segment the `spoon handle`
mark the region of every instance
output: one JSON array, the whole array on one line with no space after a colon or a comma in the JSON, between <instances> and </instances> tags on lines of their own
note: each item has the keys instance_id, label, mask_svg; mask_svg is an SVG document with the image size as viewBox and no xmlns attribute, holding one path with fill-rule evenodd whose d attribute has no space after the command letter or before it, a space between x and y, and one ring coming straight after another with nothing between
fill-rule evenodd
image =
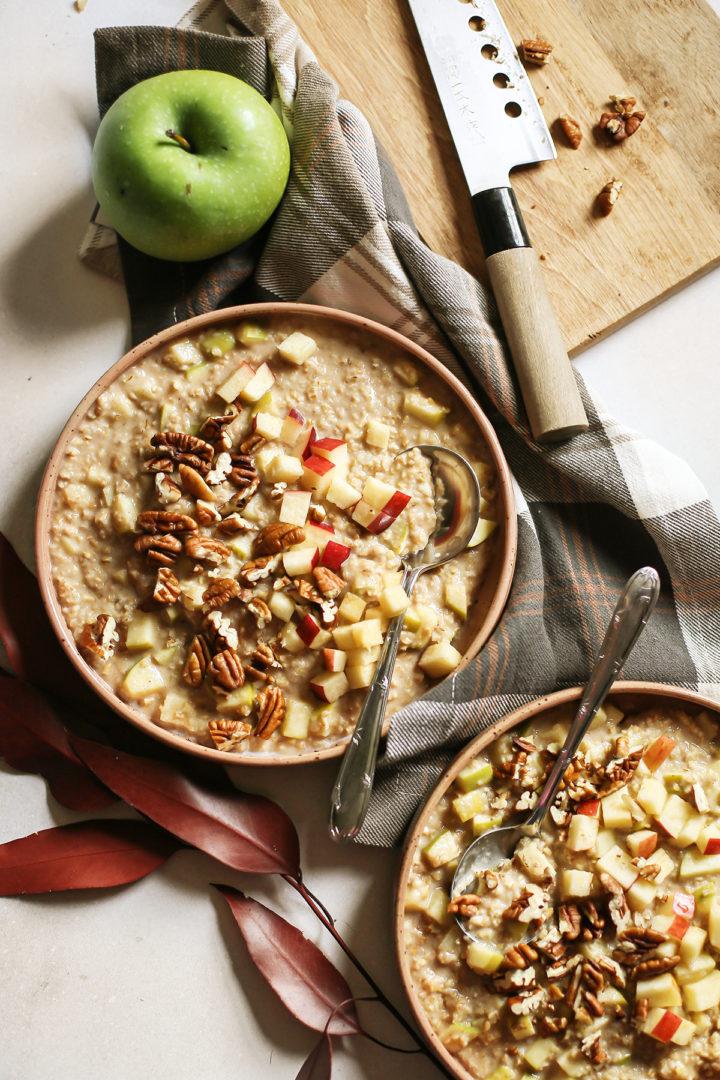
<instances>
[{"instance_id":1,"label":"spoon handle","mask_svg":"<svg viewBox=\"0 0 720 1080\"><path fill-rule=\"evenodd\" d=\"M626 584L619 599L602 643L599 654L568 735L542 792L537 806L523 828L536 833L548 810L567 768L584 736L644 627L658 599L660 588L659 576L653 568L645 567L635 572Z\"/></svg>"},{"instance_id":2,"label":"spoon handle","mask_svg":"<svg viewBox=\"0 0 720 1080\"><path fill-rule=\"evenodd\" d=\"M337 841L350 841L357 835L363 823L372 790L380 735L404 618L403 611L393 619L389 625L373 678L350 741L345 750L331 798L330 823L330 836ZM405 569L401 583L409 596L422 569Z\"/></svg>"}]
</instances>

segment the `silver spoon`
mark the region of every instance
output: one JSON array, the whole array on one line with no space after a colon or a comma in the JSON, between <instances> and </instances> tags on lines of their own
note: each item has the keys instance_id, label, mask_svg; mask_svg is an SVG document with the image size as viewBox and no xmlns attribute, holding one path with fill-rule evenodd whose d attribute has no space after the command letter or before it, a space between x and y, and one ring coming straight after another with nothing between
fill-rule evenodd
<instances>
[{"instance_id":1,"label":"silver spoon","mask_svg":"<svg viewBox=\"0 0 720 1080\"><path fill-rule=\"evenodd\" d=\"M544 786L537 805L525 821L492 829L482 834L469 845L458 862L452 882L451 897L456 898L471 891L471 887L483 870L495 870L503 860L510 858L521 838L537 836L569 764L620 670L636 643L656 603L660 589L659 575L652 567L645 567L635 572L625 585L617 604L568 735ZM472 934L462 916L455 915L462 932L472 938Z\"/></svg>"},{"instance_id":2,"label":"silver spoon","mask_svg":"<svg viewBox=\"0 0 720 1080\"><path fill-rule=\"evenodd\" d=\"M393 618L389 625L375 672L353 734L347 746L331 796L330 833L335 841L349 841L357 835L363 823L372 789L380 735L404 618L403 612ZM467 460L456 452L440 446L422 444L405 449L402 454L418 448L430 462L435 514L435 526L425 546L420 551L401 557L403 573L401 584L409 596L419 576L447 562L465 549L476 528L480 512L481 493L476 474Z\"/></svg>"}]
</instances>

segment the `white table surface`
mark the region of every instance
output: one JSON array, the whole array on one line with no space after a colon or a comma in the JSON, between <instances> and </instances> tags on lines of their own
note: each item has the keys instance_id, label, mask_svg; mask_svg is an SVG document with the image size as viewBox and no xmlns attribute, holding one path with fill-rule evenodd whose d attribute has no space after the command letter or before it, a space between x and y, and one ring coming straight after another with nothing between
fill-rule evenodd
<instances>
[{"instance_id":1,"label":"white table surface","mask_svg":"<svg viewBox=\"0 0 720 1080\"><path fill-rule=\"evenodd\" d=\"M141 883L97 893L0 900L0 1080L125 1080L130 1077L293 1080L316 1037L287 1013L253 968L220 900L211 898L206 883L219 879L247 891L297 924L342 967L359 995L366 991L312 915L282 882L227 873L202 855L185 852ZM1 263L0 272L1 350L0 527L30 562L34 500L44 462L65 420L85 391L127 347L128 317L123 290L80 265L75 252L93 202L89 167L96 117L92 32L96 26L123 23L173 24L185 11L187 0L90 0L82 15L66 0L1 4L6 49L0 82ZM713 271L582 355L577 367L598 388L617 417L686 457L719 506L718 443L720 270ZM243 785L277 799L298 823L306 880L336 916L341 932L395 1000L402 1001L393 953L390 919L397 852L335 848L326 837L326 811L335 765L290 771L242 770ZM0 764L0 843L75 818L50 799L42 779L18 774ZM382 1077L397 1069L418 1080L436 1080L439 1071L423 1057L399 1058L360 1039L347 1039L335 1048L335 1080ZM391 1034L378 1009L369 1021Z\"/></svg>"}]
</instances>

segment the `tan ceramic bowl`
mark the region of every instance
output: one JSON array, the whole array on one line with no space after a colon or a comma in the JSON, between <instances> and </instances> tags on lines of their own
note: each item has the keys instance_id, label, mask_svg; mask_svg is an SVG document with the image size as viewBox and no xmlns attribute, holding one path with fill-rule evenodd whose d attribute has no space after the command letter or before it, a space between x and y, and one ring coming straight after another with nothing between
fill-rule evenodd
<instances>
[{"instance_id":1,"label":"tan ceramic bowl","mask_svg":"<svg viewBox=\"0 0 720 1080\"><path fill-rule=\"evenodd\" d=\"M413 857L427 820L460 771L482 750L497 737L509 729L530 719L535 720L559 706L568 706L568 721L572 718L573 704L581 699L582 689L578 687L555 692L532 702L511 713L471 741L454 760L443 775L416 819L406 840L398 882L395 906L396 949L403 983L417 1022L429 1045L451 1074L461 1080L478 1080L444 1046L432 1027L414 989L407 953L404 923L404 900ZM680 688L653 683L633 682L617 682L607 698L624 712L635 711L662 704L681 707L693 716L704 709L714 713L720 725L720 704L699 694Z\"/></svg>"},{"instance_id":2,"label":"tan ceramic bowl","mask_svg":"<svg viewBox=\"0 0 720 1080\"><path fill-rule=\"evenodd\" d=\"M347 738L332 745L294 755L250 752L232 755L201 745L161 728L132 705L122 701L83 658L65 621L52 580L50 543L51 515L57 480L68 443L78 426L103 392L132 365L142 360L154 350L199 329L238 319L296 315L362 330L371 339L378 339L403 352L438 375L465 406L477 427L479 436L486 444L497 474L497 506L499 525L496 533L494 558L468 619L469 634L464 643L463 662L469 661L487 641L499 618L508 595L516 558L517 526L513 494L509 470L492 427L473 397L449 371L426 351L392 329L353 314L313 305L282 303L270 303L227 308L193 318L161 332L135 347L109 369L87 393L70 418L48 462L40 490L36 521L36 557L41 592L53 628L72 663L89 685L109 706L141 730L168 745L199 757L227 765L276 765L319 760L341 755Z\"/></svg>"}]
</instances>

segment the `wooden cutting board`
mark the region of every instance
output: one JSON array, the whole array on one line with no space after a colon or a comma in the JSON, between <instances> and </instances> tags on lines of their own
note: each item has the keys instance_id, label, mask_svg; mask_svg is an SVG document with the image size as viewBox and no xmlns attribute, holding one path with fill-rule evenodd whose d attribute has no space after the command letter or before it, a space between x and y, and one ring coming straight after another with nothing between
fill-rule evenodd
<instances>
[{"instance_id":1,"label":"wooden cutting board","mask_svg":"<svg viewBox=\"0 0 720 1080\"><path fill-rule=\"evenodd\" d=\"M527 69L559 151L557 161L516 170L511 178L534 246L543 257L543 267L566 345L573 354L720 262L720 18L701 0L497 0L514 41L538 36L554 45L549 65ZM401 177L418 229L430 247L483 277L484 268L465 183L406 0L285 0L284 5L322 65L337 81L341 94L363 110ZM624 143L612 144L595 126L611 95L634 96L648 115L638 132ZM594 197L611 177L623 180L623 192L609 217L598 215ZM584 135L580 148L572 151L558 127L556 118L566 111L579 121Z\"/></svg>"}]
</instances>

